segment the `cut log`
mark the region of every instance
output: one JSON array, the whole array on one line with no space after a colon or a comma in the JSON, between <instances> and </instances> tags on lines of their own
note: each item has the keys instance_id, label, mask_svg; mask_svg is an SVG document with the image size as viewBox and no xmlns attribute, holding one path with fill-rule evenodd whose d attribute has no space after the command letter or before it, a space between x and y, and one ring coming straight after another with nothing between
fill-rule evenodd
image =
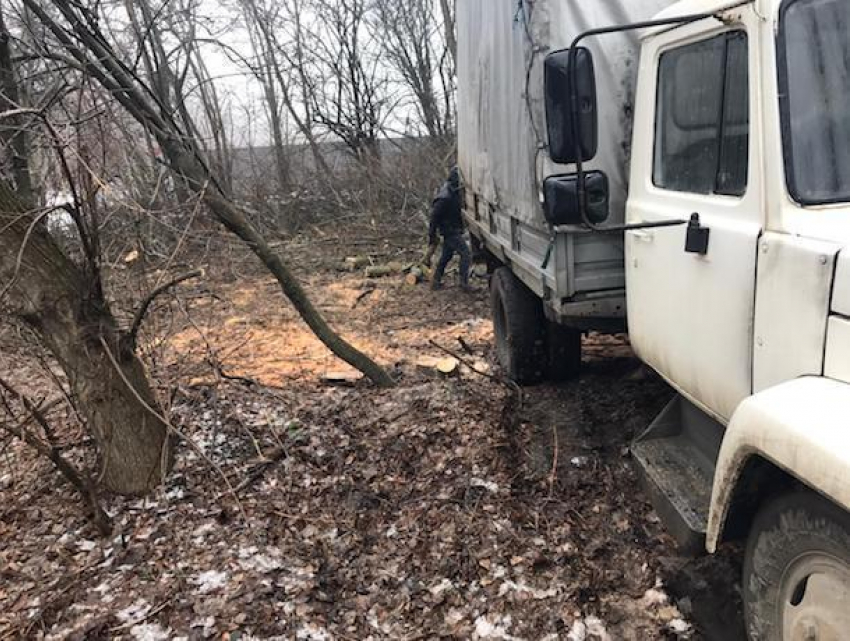
<instances>
[{"instance_id":1,"label":"cut log","mask_svg":"<svg viewBox=\"0 0 850 641\"><path fill-rule=\"evenodd\" d=\"M363 256L354 256L352 257L347 257L344 261L345 268L349 271L355 271L365 267L369 266L371 262L369 257Z\"/></svg>"},{"instance_id":2,"label":"cut log","mask_svg":"<svg viewBox=\"0 0 850 641\"><path fill-rule=\"evenodd\" d=\"M407 275L405 278L405 282L409 285L413 286L423 282L429 277L429 272L428 268L422 265L412 265L406 268Z\"/></svg>"},{"instance_id":3,"label":"cut log","mask_svg":"<svg viewBox=\"0 0 850 641\"><path fill-rule=\"evenodd\" d=\"M440 359L437 365L437 370L442 374L446 376L452 375L458 372L459 366L460 364L458 360L452 357Z\"/></svg>"},{"instance_id":4,"label":"cut log","mask_svg":"<svg viewBox=\"0 0 850 641\"><path fill-rule=\"evenodd\" d=\"M368 278L381 278L403 273L404 271L404 266L399 263L389 263L385 265L378 265L367 267L365 271L365 276Z\"/></svg>"},{"instance_id":5,"label":"cut log","mask_svg":"<svg viewBox=\"0 0 850 641\"><path fill-rule=\"evenodd\" d=\"M423 373L432 376L436 375L449 376L456 374L459 370L460 362L455 358L421 357L415 363L416 367Z\"/></svg>"},{"instance_id":6,"label":"cut log","mask_svg":"<svg viewBox=\"0 0 850 641\"><path fill-rule=\"evenodd\" d=\"M385 265L380 266L376 266L368 267L365 271L365 276L368 278L384 278L392 275L393 273L390 267Z\"/></svg>"},{"instance_id":7,"label":"cut log","mask_svg":"<svg viewBox=\"0 0 850 641\"><path fill-rule=\"evenodd\" d=\"M363 374L357 371L331 371L325 373L321 378L322 383L329 385L344 386L353 386L363 379Z\"/></svg>"}]
</instances>

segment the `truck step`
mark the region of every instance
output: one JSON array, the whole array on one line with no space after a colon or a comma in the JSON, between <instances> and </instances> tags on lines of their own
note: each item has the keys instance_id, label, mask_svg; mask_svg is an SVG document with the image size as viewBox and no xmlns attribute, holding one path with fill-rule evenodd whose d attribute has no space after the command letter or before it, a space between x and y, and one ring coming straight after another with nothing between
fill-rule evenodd
<instances>
[{"instance_id":1,"label":"truck step","mask_svg":"<svg viewBox=\"0 0 850 641\"><path fill-rule=\"evenodd\" d=\"M723 433L722 426L678 395L664 410L645 433L635 441L631 449L652 503L667 528L676 539L684 552L691 554L704 553L705 536L710 505L715 465Z\"/></svg>"}]
</instances>

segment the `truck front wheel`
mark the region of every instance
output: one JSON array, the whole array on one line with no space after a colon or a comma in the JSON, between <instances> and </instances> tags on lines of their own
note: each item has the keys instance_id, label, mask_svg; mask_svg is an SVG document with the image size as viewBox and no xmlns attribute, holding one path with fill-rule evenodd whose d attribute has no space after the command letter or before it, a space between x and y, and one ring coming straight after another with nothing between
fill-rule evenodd
<instances>
[{"instance_id":1,"label":"truck front wheel","mask_svg":"<svg viewBox=\"0 0 850 641\"><path fill-rule=\"evenodd\" d=\"M804 641L810 639L824 641L846 639L850 626L850 515L813 492L803 491L782 496L772 501L757 514L749 538L744 563L743 586L744 605L748 632L751 641Z\"/></svg>"},{"instance_id":2,"label":"truck front wheel","mask_svg":"<svg viewBox=\"0 0 850 641\"><path fill-rule=\"evenodd\" d=\"M545 374L547 361L546 348L546 323L541 302L507 267L499 267L492 275L490 285L490 297L497 355L499 361L509 378L519 383L530 384L540 382Z\"/></svg>"}]
</instances>

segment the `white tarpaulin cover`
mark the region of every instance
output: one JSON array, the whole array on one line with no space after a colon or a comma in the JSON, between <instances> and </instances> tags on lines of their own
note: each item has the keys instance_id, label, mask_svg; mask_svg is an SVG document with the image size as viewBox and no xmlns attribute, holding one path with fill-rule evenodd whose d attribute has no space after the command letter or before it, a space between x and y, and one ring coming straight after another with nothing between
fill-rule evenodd
<instances>
[{"instance_id":1,"label":"white tarpaulin cover","mask_svg":"<svg viewBox=\"0 0 850 641\"><path fill-rule=\"evenodd\" d=\"M540 186L544 177L570 169L553 165L544 149L546 135L543 68L546 53L568 47L576 36L589 29L648 20L661 10L675 3L671 0L457 0L459 106L458 110L459 164L468 188L502 211L536 227L546 225L540 205ZM632 106L638 59L638 33L633 31L592 38L581 43L594 53L599 111L599 153L587 168L604 170L610 179L612 222L623 220L627 185Z\"/></svg>"}]
</instances>

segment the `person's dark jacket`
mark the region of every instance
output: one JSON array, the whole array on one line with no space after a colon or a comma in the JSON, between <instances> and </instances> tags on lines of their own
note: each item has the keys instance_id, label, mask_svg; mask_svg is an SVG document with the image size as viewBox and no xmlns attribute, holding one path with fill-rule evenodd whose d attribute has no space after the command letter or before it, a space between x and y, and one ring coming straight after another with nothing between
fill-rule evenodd
<instances>
[{"instance_id":1,"label":"person's dark jacket","mask_svg":"<svg viewBox=\"0 0 850 641\"><path fill-rule=\"evenodd\" d=\"M461 193L455 182L447 181L443 186L433 202L432 206L429 230L429 238L431 245L436 244L438 233L444 237L462 233L464 228L463 219L461 213Z\"/></svg>"}]
</instances>

